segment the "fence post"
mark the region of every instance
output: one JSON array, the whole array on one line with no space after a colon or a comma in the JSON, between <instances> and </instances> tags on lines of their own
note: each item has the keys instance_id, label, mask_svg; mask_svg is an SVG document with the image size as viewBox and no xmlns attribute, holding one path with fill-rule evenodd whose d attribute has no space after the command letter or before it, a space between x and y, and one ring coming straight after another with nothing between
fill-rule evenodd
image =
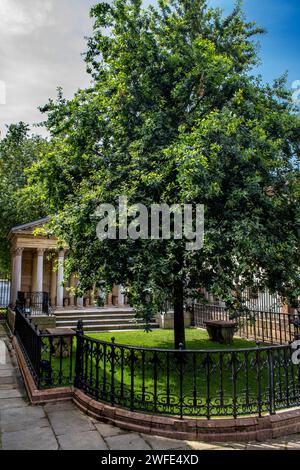
<instances>
[{"instance_id":1,"label":"fence post","mask_svg":"<svg viewBox=\"0 0 300 470\"><path fill-rule=\"evenodd\" d=\"M260 418L262 415L262 405L261 386L261 364L260 347L260 343L256 342L257 347L256 350L256 369L257 389L257 394L258 414Z\"/></svg>"},{"instance_id":2,"label":"fence post","mask_svg":"<svg viewBox=\"0 0 300 470\"><path fill-rule=\"evenodd\" d=\"M273 351L269 349L268 352L268 362L269 382L269 411L271 415L275 415L276 414L275 403L275 395L274 368L274 362Z\"/></svg>"},{"instance_id":3,"label":"fence post","mask_svg":"<svg viewBox=\"0 0 300 470\"><path fill-rule=\"evenodd\" d=\"M81 384L82 365L83 355L83 320L79 320L77 324L76 335L76 352L75 373L75 378L74 385L76 388L80 388Z\"/></svg>"},{"instance_id":4,"label":"fence post","mask_svg":"<svg viewBox=\"0 0 300 470\"><path fill-rule=\"evenodd\" d=\"M112 344L111 347L111 405L114 406L115 402L115 347L114 342L115 344L115 339L113 336L111 339Z\"/></svg>"},{"instance_id":5,"label":"fence post","mask_svg":"<svg viewBox=\"0 0 300 470\"><path fill-rule=\"evenodd\" d=\"M16 336L18 332L19 328L19 310L17 307L15 310L15 319L13 335Z\"/></svg>"},{"instance_id":6,"label":"fence post","mask_svg":"<svg viewBox=\"0 0 300 470\"><path fill-rule=\"evenodd\" d=\"M179 346L179 357L178 355L179 363L179 375L180 395L180 417L182 420L183 416L183 391L183 386L184 376L183 371L184 351L184 347L183 343L180 343Z\"/></svg>"}]
</instances>

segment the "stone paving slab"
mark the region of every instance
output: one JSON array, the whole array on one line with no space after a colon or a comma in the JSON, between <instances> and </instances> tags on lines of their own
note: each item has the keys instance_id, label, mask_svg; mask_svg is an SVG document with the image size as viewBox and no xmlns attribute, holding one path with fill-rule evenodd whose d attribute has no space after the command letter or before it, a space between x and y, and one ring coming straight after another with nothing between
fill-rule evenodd
<instances>
[{"instance_id":1,"label":"stone paving slab","mask_svg":"<svg viewBox=\"0 0 300 470\"><path fill-rule=\"evenodd\" d=\"M273 443L267 444L269 443L264 443L258 444L260 443L256 443L252 444L247 444L245 450L250 451L250 450L259 451L274 451L278 450L278 451L282 450L286 450L286 445L285 445L281 447L278 445L274 445Z\"/></svg>"},{"instance_id":2,"label":"stone paving slab","mask_svg":"<svg viewBox=\"0 0 300 470\"><path fill-rule=\"evenodd\" d=\"M26 407L17 408L2 410L0 412L0 424L2 432L8 432L24 430L28 429L28 433L32 427L38 427L40 428L49 426L49 423L47 419L44 411L42 407L34 407L28 406Z\"/></svg>"},{"instance_id":3,"label":"stone paving slab","mask_svg":"<svg viewBox=\"0 0 300 470\"><path fill-rule=\"evenodd\" d=\"M0 375L1 381L2 383L2 378L13 377L15 377L15 371L10 367L8 366L4 369L5 368L1 369L0 367Z\"/></svg>"},{"instance_id":4,"label":"stone paving slab","mask_svg":"<svg viewBox=\"0 0 300 470\"><path fill-rule=\"evenodd\" d=\"M83 414L76 410L67 410L65 411L57 411L48 413L48 418L56 436L76 432L76 430L85 431L91 431L95 429L90 419Z\"/></svg>"},{"instance_id":5,"label":"stone paving slab","mask_svg":"<svg viewBox=\"0 0 300 470\"><path fill-rule=\"evenodd\" d=\"M96 430L81 432L70 432L66 434L56 437L62 450L99 450L97 451L104 450L108 450L108 446L106 444L104 440Z\"/></svg>"},{"instance_id":6,"label":"stone paving slab","mask_svg":"<svg viewBox=\"0 0 300 470\"><path fill-rule=\"evenodd\" d=\"M29 406L29 404L25 399L21 398L9 398L5 399L1 399L0 402L0 412L1 410L25 407Z\"/></svg>"},{"instance_id":7,"label":"stone paving slab","mask_svg":"<svg viewBox=\"0 0 300 470\"><path fill-rule=\"evenodd\" d=\"M69 401L62 401L54 403L49 403L44 405L43 407L45 412L48 414L55 412L59 412L61 411L63 412L71 410L74 411L78 411L78 409L75 404L71 401L67 400Z\"/></svg>"},{"instance_id":8,"label":"stone paving slab","mask_svg":"<svg viewBox=\"0 0 300 470\"><path fill-rule=\"evenodd\" d=\"M146 435L142 434L142 438L149 444L151 448L158 450L170 450L183 449L188 450L191 448L187 445L184 445L184 442L179 440L165 438L158 436L154 436Z\"/></svg>"},{"instance_id":9,"label":"stone paving slab","mask_svg":"<svg viewBox=\"0 0 300 470\"><path fill-rule=\"evenodd\" d=\"M0 378L0 386L2 385L6 385L8 384L17 386L16 376L5 376Z\"/></svg>"},{"instance_id":10,"label":"stone paving slab","mask_svg":"<svg viewBox=\"0 0 300 470\"><path fill-rule=\"evenodd\" d=\"M110 450L151 450L151 448L147 442L138 434L134 433L129 433L127 434L123 434L111 437L107 437L105 440Z\"/></svg>"},{"instance_id":11,"label":"stone paving slab","mask_svg":"<svg viewBox=\"0 0 300 470\"><path fill-rule=\"evenodd\" d=\"M2 449L5 450L57 450L59 447L58 443L51 428L49 427L42 428L38 427L28 429L14 432L6 432L2 433Z\"/></svg>"},{"instance_id":12,"label":"stone paving slab","mask_svg":"<svg viewBox=\"0 0 300 470\"><path fill-rule=\"evenodd\" d=\"M10 398L18 398L23 397L23 392L17 389L11 389L9 390L0 390L0 401L1 399Z\"/></svg>"},{"instance_id":13,"label":"stone paving slab","mask_svg":"<svg viewBox=\"0 0 300 470\"><path fill-rule=\"evenodd\" d=\"M289 441L286 445L285 450L300 450L300 439L298 443L290 442Z\"/></svg>"},{"instance_id":14,"label":"stone paving slab","mask_svg":"<svg viewBox=\"0 0 300 470\"><path fill-rule=\"evenodd\" d=\"M10 370L14 371L15 369L14 365L11 363L7 363L7 361L5 358L5 363L0 363L0 371L12 371Z\"/></svg>"},{"instance_id":15,"label":"stone paving slab","mask_svg":"<svg viewBox=\"0 0 300 470\"><path fill-rule=\"evenodd\" d=\"M8 384L3 383L5 384L0 384L0 390L8 390L17 389L18 387L19 386L15 383L11 384L7 383Z\"/></svg>"},{"instance_id":16,"label":"stone paving slab","mask_svg":"<svg viewBox=\"0 0 300 470\"><path fill-rule=\"evenodd\" d=\"M218 449L218 445L216 443L215 445L213 444L196 441L184 441L185 443L189 448L190 449L201 451L202 450L214 450ZM245 448L245 445L244 446Z\"/></svg>"},{"instance_id":17,"label":"stone paving slab","mask_svg":"<svg viewBox=\"0 0 300 470\"><path fill-rule=\"evenodd\" d=\"M100 422L94 421L94 425L97 430L104 438L118 435L128 433L128 431L121 430L121 429L115 426L113 426L109 424L105 424Z\"/></svg>"}]
</instances>

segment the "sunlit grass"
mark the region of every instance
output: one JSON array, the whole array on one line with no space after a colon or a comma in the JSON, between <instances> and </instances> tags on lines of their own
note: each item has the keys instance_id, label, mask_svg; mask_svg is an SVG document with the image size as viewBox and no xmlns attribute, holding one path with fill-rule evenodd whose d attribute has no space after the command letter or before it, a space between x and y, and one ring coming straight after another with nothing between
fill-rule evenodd
<instances>
[{"instance_id":1,"label":"sunlit grass","mask_svg":"<svg viewBox=\"0 0 300 470\"><path fill-rule=\"evenodd\" d=\"M113 337L116 343L124 345L150 348L169 349L174 349L174 330L167 330L157 329L149 332L141 331L122 331L97 333L91 334L87 333L85 334L98 340L110 342ZM235 337L232 345L228 346L210 341L207 332L202 329L195 329L191 328L186 330L186 349L195 350L241 348L250 348L256 346L255 342Z\"/></svg>"}]
</instances>

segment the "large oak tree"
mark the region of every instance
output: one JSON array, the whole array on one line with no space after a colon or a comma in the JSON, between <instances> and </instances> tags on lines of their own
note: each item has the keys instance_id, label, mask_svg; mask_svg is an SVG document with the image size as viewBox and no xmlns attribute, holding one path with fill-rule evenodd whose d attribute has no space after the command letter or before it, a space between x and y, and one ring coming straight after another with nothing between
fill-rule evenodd
<instances>
[{"instance_id":1,"label":"large oak tree","mask_svg":"<svg viewBox=\"0 0 300 470\"><path fill-rule=\"evenodd\" d=\"M92 81L90 89L78 91L73 100L65 101L60 91L57 102L50 101L43 110L47 115L46 124L52 136L51 151L32 169L32 177L51 201L55 230L70 246L68 270L80 272L81 289L91 287L97 279L106 279L108 284L122 283L129 287L130 302L148 321L168 300L175 306L175 348L184 343L183 311L185 298L194 296L201 285L225 300L231 309L240 309L240 294L246 286L267 287L294 301L299 294L299 173L296 165L299 155L300 131L299 121L283 78L268 86L250 73L258 62L256 35L263 31L255 24L247 22L238 4L228 17L218 9L208 8L204 0L159 0L157 7L143 8L140 0L115 0L111 3L100 2L92 10L94 32L88 43L86 62ZM142 203L148 206L153 203L205 204L205 248L196 252L186 251L184 242L171 240L97 240L95 210L100 203L117 204L119 195L126 195L131 203Z\"/></svg>"}]
</instances>

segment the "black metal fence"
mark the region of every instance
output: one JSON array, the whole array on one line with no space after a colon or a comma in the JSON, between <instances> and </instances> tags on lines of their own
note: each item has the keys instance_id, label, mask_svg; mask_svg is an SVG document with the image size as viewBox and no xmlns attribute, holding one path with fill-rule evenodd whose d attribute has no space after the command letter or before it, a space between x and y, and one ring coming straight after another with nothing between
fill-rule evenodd
<instances>
[{"instance_id":1,"label":"black metal fence","mask_svg":"<svg viewBox=\"0 0 300 470\"><path fill-rule=\"evenodd\" d=\"M211 418L216 417L253 415L274 414L279 410L300 405L299 367L292 363L292 348L288 345L235 350L231 349L202 351L172 350L137 348L99 341L79 334L77 340L76 386L95 399L136 411L148 412L165 415L192 416Z\"/></svg>"},{"instance_id":2,"label":"black metal fence","mask_svg":"<svg viewBox=\"0 0 300 470\"><path fill-rule=\"evenodd\" d=\"M293 359L294 350L290 344L252 347L243 349L183 350L151 349L126 346L115 343L113 337L111 342L101 341L85 336L81 324L77 330L76 338L50 335L40 332L34 325L34 318L26 315L17 308L16 317L15 333L36 384L39 389L73 384L95 399L132 410L165 415L205 417L209 419L215 417L273 414L280 410L300 406L300 369Z\"/></svg>"},{"instance_id":3,"label":"black metal fence","mask_svg":"<svg viewBox=\"0 0 300 470\"><path fill-rule=\"evenodd\" d=\"M24 313L26 313L32 316L46 315L50 315L53 313L50 305L49 296L48 292L17 292L17 299L16 304L19 309Z\"/></svg>"},{"instance_id":4,"label":"black metal fence","mask_svg":"<svg viewBox=\"0 0 300 470\"><path fill-rule=\"evenodd\" d=\"M265 343L274 344L286 344L294 340L295 336L300 333L300 317L296 314L287 314L276 312L249 310L239 313L237 320L238 324L237 331L237 336L244 338L251 339ZM223 307L217 305L205 304L194 304L194 326L201 328L205 328L205 321L210 320L228 320L232 319L230 313Z\"/></svg>"},{"instance_id":5,"label":"black metal fence","mask_svg":"<svg viewBox=\"0 0 300 470\"><path fill-rule=\"evenodd\" d=\"M16 308L15 334L35 383L38 389L41 389L73 385L74 381L74 377L75 365L73 360L75 348L73 337L57 336L41 332L35 325L32 317Z\"/></svg>"}]
</instances>

